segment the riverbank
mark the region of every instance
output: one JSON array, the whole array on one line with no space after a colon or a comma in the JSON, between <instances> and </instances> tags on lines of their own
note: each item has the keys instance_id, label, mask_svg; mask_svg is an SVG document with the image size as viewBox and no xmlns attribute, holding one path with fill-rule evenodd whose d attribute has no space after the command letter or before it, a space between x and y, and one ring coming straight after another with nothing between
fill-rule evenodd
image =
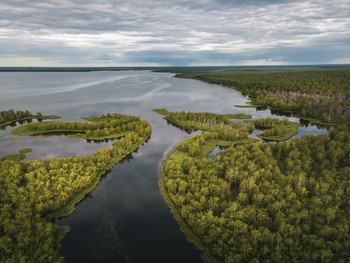
<instances>
[{"instance_id":1,"label":"riverbank","mask_svg":"<svg viewBox=\"0 0 350 263\"><path fill-rule=\"evenodd\" d=\"M18 243L6 243L6 255L1 255L1 259L10 260L16 262L24 259L28 262L63 262L62 258L58 255L59 243L65 234L69 231L69 227L59 227L52 223L53 220L71 214L75 209L75 205L79 202L98 185L102 176L111 169L114 165L128 156L149 139L151 134L151 128L148 122L142 120L138 117L118 114L112 115L108 114L108 118L104 117L94 117L97 123L89 125L87 123L69 122L56 123L50 122L27 124L16 129L20 134L36 132L42 134L49 132L58 132L56 126L64 126L66 131L73 132L89 131L89 127L94 129L96 124L103 129L104 134L112 132L116 129L123 130L123 138L106 148L101 148L91 155L68 158L48 158L41 161L35 160L28 162L20 161L18 157L25 156L25 152L30 152L29 148L21 149L22 153L12 156L8 156L0 161L0 170L11 176L11 180L3 180L0 191L3 195L9 191L13 193L10 197L6 195L0 199L10 198L12 206L5 206L0 217L0 227L5 230L3 237L14 240L23 240ZM15 221L15 228L8 232L8 217ZM84 129L77 129L81 125ZM106 136L102 134L98 138ZM16 213L16 217L10 216Z\"/></svg>"}]
</instances>

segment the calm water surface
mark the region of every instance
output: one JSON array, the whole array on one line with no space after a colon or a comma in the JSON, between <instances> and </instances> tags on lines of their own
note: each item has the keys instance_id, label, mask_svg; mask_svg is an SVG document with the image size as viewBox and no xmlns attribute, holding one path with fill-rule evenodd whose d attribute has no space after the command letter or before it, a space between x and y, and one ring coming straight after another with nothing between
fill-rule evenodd
<instances>
[{"instance_id":1,"label":"calm water surface","mask_svg":"<svg viewBox=\"0 0 350 263\"><path fill-rule=\"evenodd\" d=\"M185 238L160 194L158 182L160 165L166 154L179 142L192 136L167 123L161 116L151 111L154 108L165 108L171 111L205 111L217 113L244 113L253 115L253 118L274 117L269 110L260 111L250 108L234 108L233 105L246 103L247 99L235 90L194 80L172 78L173 74L165 73L155 73L148 71L128 71L106 72L8 72L0 73L0 110L11 109L27 109L33 113L40 111L45 115L54 114L62 116L62 121L78 121L82 116L98 115L102 113L115 112L140 116L152 125L152 138L128 158L114 167L101 181L97 188L88 195L86 199L76 205L76 211L67 217L56 220L57 224L71 226L71 231L63 238L61 254L69 262L201 262L200 253ZM97 143L79 139L73 139L66 136L36 137L25 136L19 137L8 134L12 126L0 131L0 156L17 152L21 148L32 147L34 152L27 154L27 159L41 159L52 156L63 157L92 154L96 149L110 145L112 141ZM325 134L328 130L310 126L299 128L299 137L308 134ZM208 158L213 158L220 149L216 148ZM252 134L253 138L260 131L256 131ZM291 121L300 121L291 116Z\"/></svg>"}]
</instances>

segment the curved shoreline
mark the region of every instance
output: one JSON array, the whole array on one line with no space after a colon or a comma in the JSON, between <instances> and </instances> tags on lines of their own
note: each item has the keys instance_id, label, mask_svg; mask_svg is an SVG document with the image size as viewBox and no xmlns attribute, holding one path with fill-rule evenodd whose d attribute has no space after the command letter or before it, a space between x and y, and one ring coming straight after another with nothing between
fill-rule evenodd
<instances>
[{"instance_id":1,"label":"curved shoreline","mask_svg":"<svg viewBox=\"0 0 350 263\"><path fill-rule=\"evenodd\" d=\"M67 216L75 211L75 207L74 206L85 198L87 194L88 194L96 188L100 181L102 176L107 173L111 169L119 162L129 155L130 154L131 154L135 151L146 141L151 137L149 136L148 136L136 144L132 147L126 152L119 156L112 159L111 161L103 170L99 171L98 175L97 175L95 180L85 189L84 189L74 197L63 207L61 209L48 214L47 217L53 219L57 219L61 217Z\"/></svg>"},{"instance_id":2,"label":"curved shoreline","mask_svg":"<svg viewBox=\"0 0 350 263\"><path fill-rule=\"evenodd\" d=\"M8 170L10 174L22 182L18 185L14 182L8 181L3 185L4 189L13 189L16 193L19 188L22 194L8 197L8 202L13 205L8 210L10 214L22 213L29 219L30 223L23 220L14 220L16 225L12 231L6 230L8 218L14 218L7 213L0 216L3 222L0 226L4 229L4 237L12 240L23 239L21 243L11 243L5 246L6 252L3 256L4 260L18 262L19 256L27 262L33 262L45 260L45 262L60 262L64 260L59 254L60 243L64 236L70 229L69 227L55 225L54 220L70 214L75 210L75 205L84 199L99 184L101 177L105 174L119 162L135 151L150 138L152 130L149 123L139 117L120 114L115 114L107 116L96 117L96 124L106 132L96 133L98 137L93 139L103 140L107 138L123 137L123 139L113 142L112 146L100 148L90 156L80 156L65 158L49 158L42 161L36 160L26 162L10 160L0 161L1 171ZM61 125L68 128L56 130L53 122L44 122L19 126L14 133L19 130L22 136L26 133L34 134L43 134L55 132L71 132L75 133L84 132L84 134L74 134L78 137L89 137L85 133L90 127L85 124L62 122ZM45 231L34 231L30 229L38 229L42 226L47 227ZM77 131L68 127L80 127ZM43 129L37 132L35 128ZM32 253L26 253L27 249Z\"/></svg>"}]
</instances>

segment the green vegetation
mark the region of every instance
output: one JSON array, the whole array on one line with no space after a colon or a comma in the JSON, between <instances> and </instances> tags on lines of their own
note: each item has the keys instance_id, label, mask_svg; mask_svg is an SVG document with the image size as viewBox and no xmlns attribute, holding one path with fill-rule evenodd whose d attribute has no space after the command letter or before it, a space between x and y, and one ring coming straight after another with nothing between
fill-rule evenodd
<instances>
[{"instance_id":1,"label":"green vegetation","mask_svg":"<svg viewBox=\"0 0 350 263\"><path fill-rule=\"evenodd\" d=\"M32 149L30 148L25 148L18 151L20 152L16 154L12 154L1 157L0 160L1 161L7 160L20 161L24 160L26 157L26 153L28 153L32 151Z\"/></svg>"},{"instance_id":2,"label":"green vegetation","mask_svg":"<svg viewBox=\"0 0 350 263\"><path fill-rule=\"evenodd\" d=\"M255 127L256 128L261 129L265 129L262 133L257 135L260 138L271 141L285 141L289 139L298 133L298 128L300 124L292 122L289 122L288 119L281 120L277 119L266 118L262 119L258 119L250 122L254 123Z\"/></svg>"},{"instance_id":3,"label":"green vegetation","mask_svg":"<svg viewBox=\"0 0 350 263\"><path fill-rule=\"evenodd\" d=\"M160 182L162 193L174 216L188 240L196 245L203 253L202 257L205 262L343 262L350 257L350 234L349 229L350 203L350 133L345 125L332 129L328 135L307 136L282 143L253 143L249 140L247 130L251 129L251 125L264 130L260 137L272 140L286 140L297 132L299 124L283 120L267 118L246 122L246 127L233 128L221 119L217 121L218 116L207 113L181 113L168 113L165 119L174 123L180 128L204 130L203 134L194 136L186 141L179 143L162 168L162 175ZM229 146L228 150L220 153L213 160L205 158L216 145Z\"/></svg>"},{"instance_id":4,"label":"green vegetation","mask_svg":"<svg viewBox=\"0 0 350 263\"><path fill-rule=\"evenodd\" d=\"M165 109L153 109L152 111L156 112L157 113L165 116L169 114L170 112Z\"/></svg>"},{"instance_id":5,"label":"green vegetation","mask_svg":"<svg viewBox=\"0 0 350 263\"><path fill-rule=\"evenodd\" d=\"M32 152L32 148L24 148L19 151L21 153L27 153Z\"/></svg>"},{"instance_id":6,"label":"green vegetation","mask_svg":"<svg viewBox=\"0 0 350 263\"><path fill-rule=\"evenodd\" d=\"M52 115L48 115L44 116L39 112L35 115L34 115L28 111L29 110L23 111L19 110L15 111L13 109L9 109L11 110L0 111L0 127L3 126L10 125L18 121L23 121L28 120L37 119L40 121L46 119L56 119L61 118L60 116Z\"/></svg>"},{"instance_id":7,"label":"green vegetation","mask_svg":"<svg viewBox=\"0 0 350 263\"><path fill-rule=\"evenodd\" d=\"M94 123L64 123L60 124L47 122L25 125L25 130L41 134L50 131L65 130L74 131L78 130L84 137L89 130L93 133L99 129L98 138L106 136L105 128L111 134L118 134L124 131L124 137L120 140L115 142L109 147L100 149L90 156L77 156L73 158L49 158L42 161L35 160L28 162L13 160L0 160L0 262L63 262L63 258L59 256L58 250L63 236L69 231L69 227L59 227L52 222L53 219L67 215L74 211L74 205L84 198L86 194L95 188L103 174L126 156L134 151L150 137L151 127L147 122L137 117L118 114L107 114L107 116L93 117Z\"/></svg>"},{"instance_id":8,"label":"green vegetation","mask_svg":"<svg viewBox=\"0 0 350 263\"><path fill-rule=\"evenodd\" d=\"M237 129L252 130L253 128L251 124L245 125L240 122L237 123L231 119L249 119L253 116L244 114L218 114L203 112L196 113L188 112L169 112L164 109L154 109L154 111L163 115L167 112L164 118L175 125L184 129L191 130L197 130L212 131L216 130Z\"/></svg>"},{"instance_id":9,"label":"green vegetation","mask_svg":"<svg viewBox=\"0 0 350 263\"><path fill-rule=\"evenodd\" d=\"M256 136L265 140L274 141L285 141L289 139L298 133L298 127L301 125L297 123L291 123L287 125L281 125L273 127L264 131L260 134Z\"/></svg>"},{"instance_id":10,"label":"green vegetation","mask_svg":"<svg viewBox=\"0 0 350 263\"><path fill-rule=\"evenodd\" d=\"M199 69L201 68L188 70L179 68L171 71L179 73L176 77L198 79L210 83L224 85L238 90L251 99L251 105L269 106L270 108L288 112L292 112L296 113L302 117L316 119L328 124L338 124L345 123L350 124L350 70L347 66L340 68L244 68Z\"/></svg>"},{"instance_id":11,"label":"green vegetation","mask_svg":"<svg viewBox=\"0 0 350 263\"><path fill-rule=\"evenodd\" d=\"M251 115L240 113L236 114L226 114L229 115L230 118L239 119L251 119L252 117Z\"/></svg>"},{"instance_id":12,"label":"green vegetation","mask_svg":"<svg viewBox=\"0 0 350 263\"><path fill-rule=\"evenodd\" d=\"M121 137L131 131L139 131L142 137L150 133L151 127L146 125L147 121L140 121L140 117L130 116L118 114L107 114L106 116L102 115L98 117L86 117L84 119L94 123L82 122L49 122L33 123L21 126L13 130L12 134L21 136L28 135L58 134L70 133L72 137L96 140L103 140L109 138L116 138Z\"/></svg>"},{"instance_id":13,"label":"green vegetation","mask_svg":"<svg viewBox=\"0 0 350 263\"><path fill-rule=\"evenodd\" d=\"M254 105L236 105L233 107L242 108L255 108L260 106Z\"/></svg>"},{"instance_id":14,"label":"green vegetation","mask_svg":"<svg viewBox=\"0 0 350 263\"><path fill-rule=\"evenodd\" d=\"M190 241L195 243L199 249L204 250L207 248L200 242L201 237L194 233L192 228L188 223L181 215L180 211L174 202L173 193L170 193L168 187L173 183L173 179L168 180L167 173L164 171L169 163L176 165L186 165L187 160L197 160L201 162L209 161L207 158L208 154L217 146L226 146L226 147L235 145L256 142L256 139L248 138L249 135L248 130L252 129L252 124L250 123L244 125L240 123L239 128L234 128L230 125L232 116L206 113L186 113L183 112L179 113L170 113L164 118L166 119L170 115L175 123L184 125L188 129L196 129L201 128L205 130L202 135L196 135L189 139L178 144L174 152L170 154L167 161L162 168L162 176L160 180L160 185L162 193L174 216L180 224L182 230ZM208 262L213 262L213 257L210 256ZM186 181L181 187L186 187ZM220 124L216 126L214 123ZM219 154L216 158L220 158Z\"/></svg>"},{"instance_id":15,"label":"green vegetation","mask_svg":"<svg viewBox=\"0 0 350 263\"><path fill-rule=\"evenodd\" d=\"M199 159L206 158L207 158L208 154L217 146L229 147L230 146L238 144L242 144L255 142L258 140L251 138L247 138L243 139L236 139L232 141L229 141L214 139L205 140L203 144L199 147L197 152L194 153L197 153L192 155L188 150L181 150L182 148L183 143L188 143L191 141L186 141L180 144L179 148L177 148L168 158L168 160L184 161L185 157L191 157Z\"/></svg>"},{"instance_id":16,"label":"green vegetation","mask_svg":"<svg viewBox=\"0 0 350 263\"><path fill-rule=\"evenodd\" d=\"M16 154L12 154L1 157L0 160L1 161L7 160L20 161L25 159L26 155L25 153L20 153Z\"/></svg>"},{"instance_id":17,"label":"green vegetation","mask_svg":"<svg viewBox=\"0 0 350 263\"><path fill-rule=\"evenodd\" d=\"M190 148L196 145L201 148L204 143L201 136L197 135L179 144L162 168L162 177L160 183L164 197L187 238L204 252L203 259L207 262L289 262L297 261L318 262L341 262L349 258L350 244L349 219L350 213L349 200L350 194L350 134L346 127L331 130L328 135L310 136L291 140L285 143L251 143L230 147L227 151L219 153L214 160L202 158L200 149L191 157ZM187 144L187 152L182 145Z\"/></svg>"}]
</instances>

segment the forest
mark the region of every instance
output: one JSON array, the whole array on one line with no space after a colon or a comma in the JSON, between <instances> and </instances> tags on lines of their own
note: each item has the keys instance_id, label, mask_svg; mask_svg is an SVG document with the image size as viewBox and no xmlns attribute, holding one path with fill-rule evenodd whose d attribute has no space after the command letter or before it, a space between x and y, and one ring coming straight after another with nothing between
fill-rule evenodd
<instances>
[{"instance_id":1,"label":"forest","mask_svg":"<svg viewBox=\"0 0 350 263\"><path fill-rule=\"evenodd\" d=\"M93 138L103 138L107 136L118 136L122 134L123 138L106 148L101 148L89 156L78 156L71 158L48 158L41 161L35 160L28 162L4 159L0 161L0 262L63 262L63 258L59 254L60 242L65 234L69 231L69 227L59 227L53 223L53 219L68 215L74 211L74 205L85 197L85 195L94 189L102 176L118 162L134 151L150 137L151 127L147 121L142 120L138 117L118 114L108 114L97 117L86 118L94 123L82 122L45 122L28 124L19 127L22 133L35 134L42 134L52 131L75 131L78 137L90 137L87 133L91 130ZM23 154L31 149L22 149ZM99 129L99 133L94 133Z\"/></svg>"},{"instance_id":2,"label":"forest","mask_svg":"<svg viewBox=\"0 0 350 263\"><path fill-rule=\"evenodd\" d=\"M57 119L61 117L54 115L43 116L41 112L36 113L36 115L34 115L27 110L24 111L20 110L15 111L14 109L9 109L11 110L6 110L0 111L0 127L10 125L16 122L29 121L33 119L38 119L36 120L41 121L45 119Z\"/></svg>"},{"instance_id":3,"label":"forest","mask_svg":"<svg viewBox=\"0 0 350 263\"><path fill-rule=\"evenodd\" d=\"M350 257L350 235L349 231L350 201L350 134L346 125L332 129L328 135L313 136L309 135L282 143L254 143L248 139L248 133L239 133L235 136L222 137L222 129L219 138L224 141L231 140L229 149L217 155L214 160L206 158L209 151L204 146L217 137L208 131L179 143L162 168L162 176L160 184L165 198L186 237L205 253L201 256L205 262L346 262ZM256 121L255 126L268 127L282 123L287 124L287 120L261 119ZM192 127L197 128L202 122L200 118L199 124ZM220 145L219 140L213 145ZM227 129L229 133L235 130Z\"/></svg>"},{"instance_id":4,"label":"forest","mask_svg":"<svg viewBox=\"0 0 350 263\"><path fill-rule=\"evenodd\" d=\"M298 132L299 124L288 120L267 118L251 120L252 116L241 114L218 114L206 112L170 112L165 109L153 109L169 123L188 132L197 131L202 132L178 144L163 166L159 184L165 200L188 240L203 252L202 259L207 262L349 262L350 256L350 89L350 70L345 67L336 69L324 68L292 69L254 68L216 68L172 69L182 78L190 78L234 88L248 96L251 102L241 107L265 107L320 124L334 126L326 135L307 135L301 138L289 139ZM40 113L33 115L27 111L6 110L0 112L0 126L23 120L38 119L39 122L22 125L11 131L16 135L70 134L68 136L93 140L104 140L110 138L121 138L109 147L100 149L90 156L78 156L71 158L51 158L26 162L20 161L30 149L23 149L17 154L0 158L0 262L65 262L59 254L60 242L69 229L53 224L53 219L73 213L75 204L96 187L102 175L149 139L152 130L148 122L136 116L112 114L83 118L86 122L41 122L45 116ZM228 147L226 151L219 152L214 159L207 158L216 146ZM248 137L255 128L263 131L257 136L264 141Z\"/></svg>"},{"instance_id":5,"label":"forest","mask_svg":"<svg viewBox=\"0 0 350 263\"><path fill-rule=\"evenodd\" d=\"M243 123L240 121L237 122L233 119L251 119L252 115L240 114L217 114L205 112L170 112L165 109L154 109L152 110L166 117L163 118L175 126L188 132L200 130L209 132L206 136L210 136L214 139L219 139L231 141L241 137L243 131L247 132L245 138L247 138L250 132L256 129L263 129L263 133L256 135L260 138L269 141L286 141L298 133L298 128L300 124L288 121L286 117L283 120L268 118L252 120L247 120Z\"/></svg>"},{"instance_id":6,"label":"forest","mask_svg":"<svg viewBox=\"0 0 350 263\"><path fill-rule=\"evenodd\" d=\"M166 120L174 122L181 128L203 130L203 134L195 136L179 144L162 168L161 188L165 199L186 237L203 252L202 259L206 262L347 262L350 258L350 233L349 229L350 205L350 72L349 68L333 69L298 69L245 68L235 69L212 69L200 68L190 69L171 69L178 77L196 79L237 89L250 98L250 104L241 107L265 107L320 124L334 125L327 135L307 135L301 138L287 140L297 132L299 124L283 120L269 118L244 121L263 131L258 137L268 140L281 141L289 141L274 143L265 143L245 141L234 143L225 151L217 154L214 160L208 158L204 145L212 132L207 129L215 129L219 122L209 122L202 118L187 118L186 113L170 118L171 114L163 112ZM223 130L231 131L231 127L225 126Z\"/></svg>"},{"instance_id":7,"label":"forest","mask_svg":"<svg viewBox=\"0 0 350 263\"><path fill-rule=\"evenodd\" d=\"M106 116L102 114L100 117L86 117L82 118L91 122L40 122L23 125L13 130L11 133L15 135L40 135L53 133L58 134L67 132L74 133L69 136L94 140L103 140L109 138L115 138L123 136L128 132L135 131L142 137L146 136L151 133L151 128L148 123L137 116L132 116L117 114L107 114Z\"/></svg>"},{"instance_id":8,"label":"forest","mask_svg":"<svg viewBox=\"0 0 350 263\"><path fill-rule=\"evenodd\" d=\"M176 77L195 79L236 89L251 99L251 105L256 106L268 106L269 108L292 113L297 117L305 118L319 124L329 125L345 123L350 124L350 70L348 67L340 68L295 68L280 69L266 68L223 68L219 69L211 68L195 68L191 70L183 68L175 69L169 69L170 72L178 73Z\"/></svg>"},{"instance_id":9,"label":"forest","mask_svg":"<svg viewBox=\"0 0 350 263\"><path fill-rule=\"evenodd\" d=\"M243 129L247 131L253 130L253 125L249 123L244 125L241 121L236 122L232 119L250 119L253 117L251 115L241 114L219 114L204 112L197 113L187 112L170 112L165 109L153 109L153 111L165 116L164 119L173 124L186 130L195 130L212 131L216 130L239 129Z\"/></svg>"}]
</instances>

